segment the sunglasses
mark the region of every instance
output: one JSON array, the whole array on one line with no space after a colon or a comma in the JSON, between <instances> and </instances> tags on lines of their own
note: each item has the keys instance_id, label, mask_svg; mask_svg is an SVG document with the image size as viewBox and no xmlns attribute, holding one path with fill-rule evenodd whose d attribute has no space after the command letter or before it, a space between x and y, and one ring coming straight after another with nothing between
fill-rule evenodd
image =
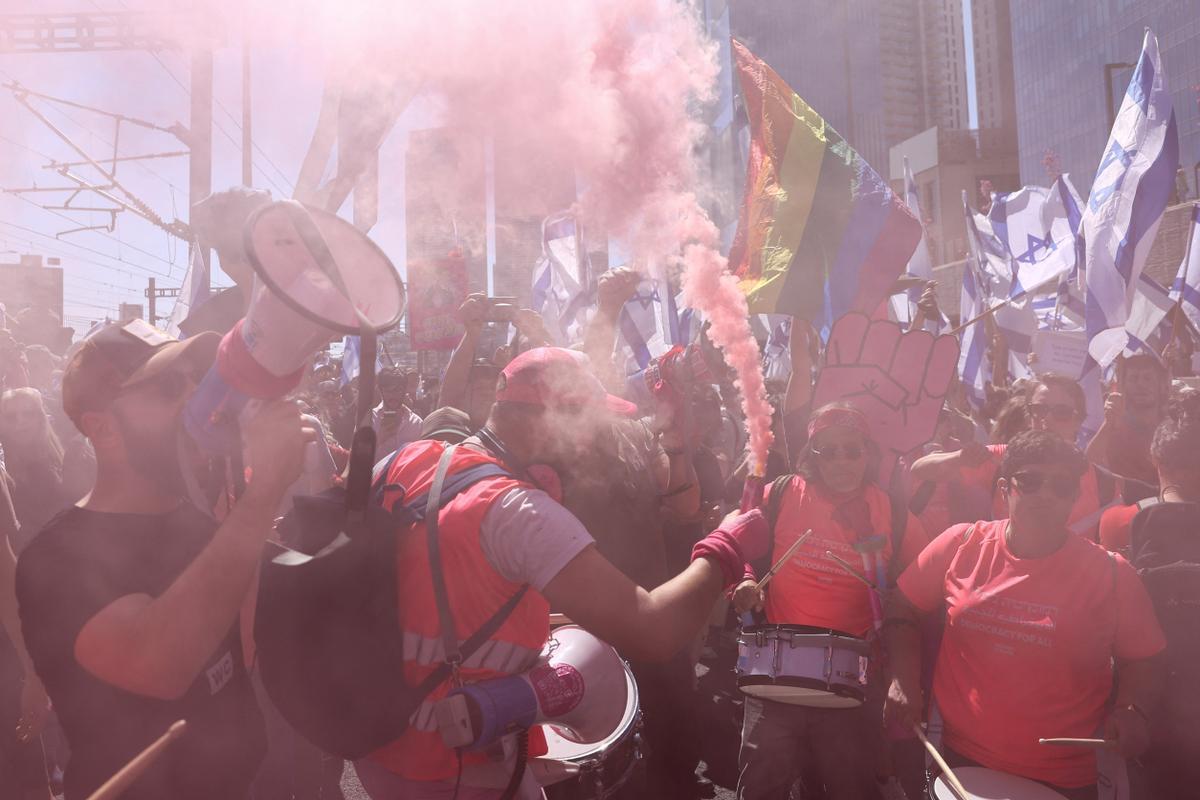
<instances>
[{"instance_id":1,"label":"sunglasses","mask_svg":"<svg viewBox=\"0 0 1200 800\"><path fill-rule=\"evenodd\" d=\"M1050 417L1059 422L1069 422L1077 416L1077 411L1073 406L1065 404L1029 403L1026 408L1031 417L1040 420Z\"/></svg>"},{"instance_id":2,"label":"sunglasses","mask_svg":"<svg viewBox=\"0 0 1200 800\"><path fill-rule=\"evenodd\" d=\"M865 454L865 450L862 446L856 445L849 445L839 448L836 444L819 449L812 449L811 452L820 461L830 462L842 457L850 461L855 461L861 459Z\"/></svg>"},{"instance_id":3,"label":"sunglasses","mask_svg":"<svg viewBox=\"0 0 1200 800\"><path fill-rule=\"evenodd\" d=\"M1052 493L1062 499L1068 499L1075 496L1078 490L1078 480L1067 476L1059 475L1048 477L1037 473L1025 472L1018 472L1011 476L1012 484L1020 494L1036 494L1044 485L1048 485Z\"/></svg>"}]
</instances>

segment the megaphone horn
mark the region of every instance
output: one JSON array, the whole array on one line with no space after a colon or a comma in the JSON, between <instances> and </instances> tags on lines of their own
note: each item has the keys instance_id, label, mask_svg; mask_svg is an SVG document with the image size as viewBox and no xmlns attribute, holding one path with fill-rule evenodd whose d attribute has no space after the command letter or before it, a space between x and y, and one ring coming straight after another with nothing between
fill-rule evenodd
<instances>
[{"instance_id":1,"label":"megaphone horn","mask_svg":"<svg viewBox=\"0 0 1200 800\"><path fill-rule=\"evenodd\" d=\"M602 741L616 730L624 717L629 691L624 664L614 649L578 626L570 625L554 629L543 653L541 663L525 673L463 686L453 691L435 707L439 730L447 746L481 750L507 733L539 724L547 724L560 736L574 742L588 744Z\"/></svg>"},{"instance_id":2,"label":"megaphone horn","mask_svg":"<svg viewBox=\"0 0 1200 800\"><path fill-rule=\"evenodd\" d=\"M251 214L243 234L246 255L256 275L247 314L223 339L216 364L210 369L185 409L185 424L190 435L203 449L216 454L230 453L239 445L234 422L252 399L275 399L296 387L313 355L337 335L386 330L398 323L405 307L405 292L397 271L379 247L350 223L333 214L289 200L267 204Z\"/></svg>"}]
</instances>

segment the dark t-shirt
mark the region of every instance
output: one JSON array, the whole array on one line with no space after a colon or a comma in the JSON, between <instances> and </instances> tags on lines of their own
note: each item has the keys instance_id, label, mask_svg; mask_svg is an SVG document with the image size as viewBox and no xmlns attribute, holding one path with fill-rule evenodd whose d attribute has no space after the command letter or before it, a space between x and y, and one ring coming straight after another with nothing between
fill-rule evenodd
<instances>
[{"instance_id":1,"label":"dark t-shirt","mask_svg":"<svg viewBox=\"0 0 1200 800\"><path fill-rule=\"evenodd\" d=\"M576 516L595 540L598 549L617 569L644 588L652 589L669 579L660 500L653 464L660 450L654 434L643 421L626 419L614 422L580 461L562 472L563 506Z\"/></svg>"},{"instance_id":2,"label":"dark t-shirt","mask_svg":"<svg viewBox=\"0 0 1200 800\"><path fill-rule=\"evenodd\" d=\"M139 696L102 682L83 669L74 658L74 643L81 629L94 615L120 597L132 594L161 595L210 540L217 524L187 504L171 513L158 515L100 513L71 506L53 519L18 559L17 588L23 632L34 663L55 706L73 753L64 777L66 799L84 798L179 719L187 719L188 729L123 796L124 800L199 799L237 798L244 796L265 751L265 729L244 664L238 625L234 624L182 699L167 701Z\"/></svg>"}]
</instances>

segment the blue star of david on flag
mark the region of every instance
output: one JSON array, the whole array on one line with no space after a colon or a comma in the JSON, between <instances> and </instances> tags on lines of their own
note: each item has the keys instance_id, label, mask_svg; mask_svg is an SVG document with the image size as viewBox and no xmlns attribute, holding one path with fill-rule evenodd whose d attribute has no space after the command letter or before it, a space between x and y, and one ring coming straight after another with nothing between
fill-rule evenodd
<instances>
[{"instance_id":1,"label":"blue star of david on flag","mask_svg":"<svg viewBox=\"0 0 1200 800\"><path fill-rule=\"evenodd\" d=\"M1133 158L1137 153L1136 148L1127 150L1117 141L1113 138L1097 171L1097 177L1103 175L1106 169L1116 162L1120 163L1114 180L1106 186L1093 187L1089 200L1089 206L1092 211L1096 211L1114 192L1119 191L1124 180Z\"/></svg>"},{"instance_id":2,"label":"blue star of david on flag","mask_svg":"<svg viewBox=\"0 0 1200 800\"><path fill-rule=\"evenodd\" d=\"M1045 250L1047 254L1057 249L1057 243L1054 241L1051 233L1048 231L1042 239L1032 234L1027 234L1028 246L1028 250L1015 258L1019 262L1033 264L1038 261L1037 254L1038 250Z\"/></svg>"}]
</instances>

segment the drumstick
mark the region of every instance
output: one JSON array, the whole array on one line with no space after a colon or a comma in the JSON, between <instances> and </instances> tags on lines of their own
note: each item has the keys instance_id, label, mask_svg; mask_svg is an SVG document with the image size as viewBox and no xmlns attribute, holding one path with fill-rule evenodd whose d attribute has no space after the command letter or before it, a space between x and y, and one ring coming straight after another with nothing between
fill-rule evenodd
<instances>
[{"instance_id":1,"label":"drumstick","mask_svg":"<svg viewBox=\"0 0 1200 800\"><path fill-rule=\"evenodd\" d=\"M130 761L87 798L87 800L113 800L121 795L154 761L158 759L168 746L186 730L185 720L178 720L170 726L166 732Z\"/></svg>"},{"instance_id":2,"label":"drumstick","mask_svg":"<svg viewBox=\"0 0 1200 800\"><path fill-rule=\"evenodd\" d=\"M826 549L825 555L836 562L848 573L863 583L870 589L878 594L880 590L872 583L865 576L846 561L830 551Z\"/></svg>"},{"instance_id":3,"label":"drumstick","mask_svg":"<svg viewBox=\"0 0 1200 800\"><path fill-rule=\"evenodd\" d=\"M1116 744L1116 741L1096 738L1040 738L1039 744L1045 745L1105 748Z\"/></svg>"},{"instance_id":4,"label":"drumstick","mask_svg":"<svg viewBox=\"0 0 1200 800\"><path fill-rule=\"evenodd\" d=\"M962 800L972 800L972 796L965 789L958 778L937 749L928 739L920 725L914 721L912 729L930 755L937 764L950 787Z\"/></svg>"},{"instance_id":5,"label":"drumstick","mask_svg":"<svg viewBox=\"0 0 1200 800\"><path fill-rule=\"evenodd\" d=\"M808 529L805 533L800 536L788 549L782 557L771 567L763 578L757 583L756 588L760 590L764 588L777 571L791 558L799 547L812 533L812 529Z\"/></svg>"}]
</instances>

